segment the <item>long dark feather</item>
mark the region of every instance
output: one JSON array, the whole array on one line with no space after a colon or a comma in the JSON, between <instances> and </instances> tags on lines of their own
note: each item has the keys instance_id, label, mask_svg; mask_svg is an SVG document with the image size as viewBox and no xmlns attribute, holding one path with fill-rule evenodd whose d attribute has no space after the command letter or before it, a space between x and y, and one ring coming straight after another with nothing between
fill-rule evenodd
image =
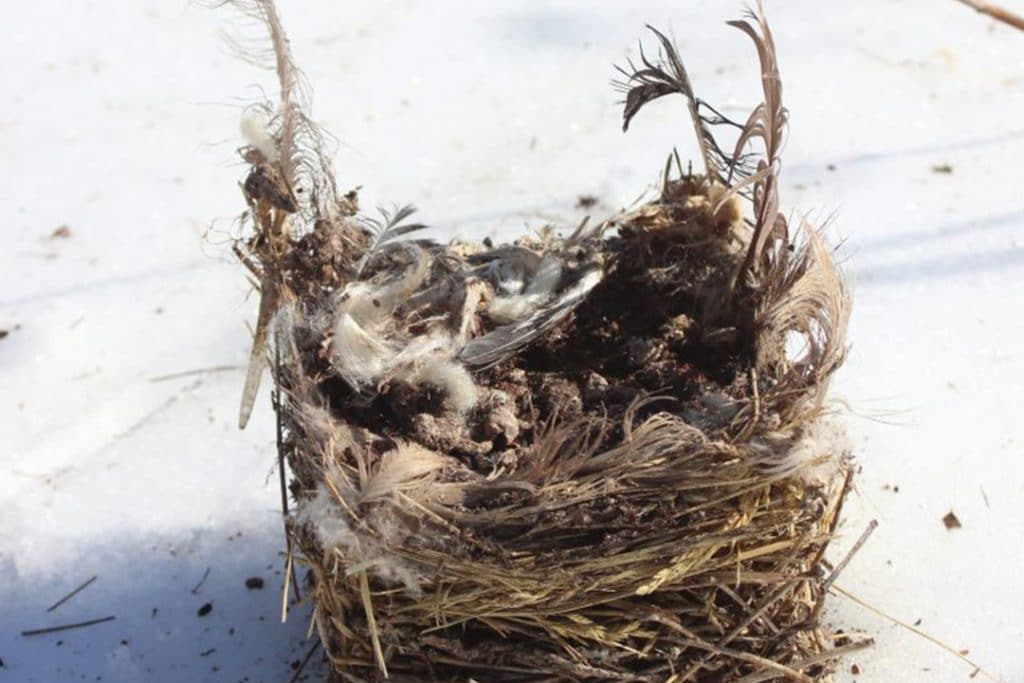
<instances>
[{"instance_id":1,"label":"long dark feather","mask_svg":"<svg viewBox=\"0 0 1024 683\"><path fill-rule=\"evenodd\" d=\"M749 157L749 150L756 141L763 145L763 157L758 161L756 173L732 187L729 195L748 185L753 185L754 225L753 236L736 279L737 285L746 285L762 266L768 243L773 240L784 242L788 239L788 228L785 218L779 213L778 192L778 178L781 166L781 153L788 122L788 110L783 106L782 89L773 37L764 15L763 6L759 5L759 13L748 12L748 18L756 22L756 27L746 20L729 21L729 25L738 28L749 36L757 49L761 70L761 78L764 101L751 112L736 143L733 158L734 165L743 157Z\"/></svg>"},{"instance_id":2,"label":"long dark feather","mask_svg":"<svg viewBox=\"0 0 1024 683\"><path fill-rule=\"evenodd\" d=\"M666 95L681 94L686 100L707 175L720 180L729 157L720 150L709 127L709 122L699 111L700 102L695 96L688 75L681 59L673 44L663 33L648 24L648 29L657 36L660 46L658 58L653 61L647 57L641 43L640 48L640 67L629 61L627 67L616 67L625 79L615 82L615 86L626 93L623 114L623 131L627 130L634 116L647 104Z\"/></svg>"}]
</instances>

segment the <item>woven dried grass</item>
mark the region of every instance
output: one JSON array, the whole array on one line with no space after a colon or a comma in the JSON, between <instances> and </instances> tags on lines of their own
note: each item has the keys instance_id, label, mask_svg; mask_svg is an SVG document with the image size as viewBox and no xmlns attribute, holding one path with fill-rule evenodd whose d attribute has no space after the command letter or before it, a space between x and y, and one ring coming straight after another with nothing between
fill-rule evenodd
<instances>
[{"instance_id":1,"label":"woven dried grass","mask_svg":"<svg viewBox=\"0 0 1024 683\"><path fill-rule=\"evenodd\" d=\"M826 415L827 382L844 359L849 296L822 235L803 221L795 232L778 209L779 155L786 122L772 37L762 13L733 24L754 39L765 99L744 123L729 122L694 95L677 51L658 31L659 56L622 69L626 125L648 101L673 93L686 99L700 144L704 173L693 174L671 155L652 200L561 238L549 229L507 245L435 244L408 220L411 208L360 219L355 194L337 193L322 136L305 116L309 107L272 2L235 3L269 27L282 100L248 121L245 238L237 249L259 282L262 302L241 420L246 421L271 336L280 453L292 471L288 539L313 579L316 627L338 681L825 681L837 656L866 644L822 629L822 606L835 573L823 556L836 528L853 473L840 428ZM727 152L720 140L730 129L738 136Z\"/></svg>"}]
</instances>

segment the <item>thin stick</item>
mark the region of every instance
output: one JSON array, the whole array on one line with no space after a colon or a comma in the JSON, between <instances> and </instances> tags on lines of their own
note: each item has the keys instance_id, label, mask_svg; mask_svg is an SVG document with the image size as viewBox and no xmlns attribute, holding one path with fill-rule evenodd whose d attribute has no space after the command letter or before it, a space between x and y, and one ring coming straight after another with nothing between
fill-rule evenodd
<instances>
[{"instance_id":1,"label":"thin stick","mask_svg":"<svg viewBox=\"0 0 1024 683\"><path fill-rule=\"evenodd\" d=\"M831 586L855 555L863 546L878 526L877 520L872 520L854 545L834 569L822 585L823 591L826 591Z\"/></svg>"},{"instance_id":2,"label":"thin stick","mask_svg":"<svg viewBox=\"0 0 1024 683\"><path fill-rule=\"evenodd\" d=\"M807 675L788 666L773 661L751 653L723 648L701 640L683 639L679 642L688 647L693 647L760 666L774 671L776 676L782 673L786 678L803 683L813 683L812 679Z\"/></svg>"},{"instance_id":3,"label":"thin stick","mask_svg":"<svg viewBox=\"0 0 1024 683\"><path fill-rule=\"evenodd\" d=\"M289 585L292 574L291 572L292 566L292 554L289 552L286 559L285 576L285 582L282 593L282 602L281 623L286 623L288 612L288 601Z\"/></svg>"},{"instance_id":4,"label":"thin stick","mask_svg":"<svg viewBox=\"0 0 1024 683\"><path fill-rule=\"evenodd\" d=\"M304 669L320 645L320 641L318 639L306 654L293 675L289 680L289 683L296 683Z\"/></svg>"},{"instance_id":5,"label":"thin stick","mask_svg":"<svg viewBox=\"0 0 1024 683\"><path fill-rule=\"evenodd\" d=\"M45 611L52 612L75 596L94 582L99 576L93 576L87 580L53 604Z\"/></svg>"},{"instance_id":6,"label":"thin stick","mask_svg":"<svg viewBox=\"0 0 1024 683\"><path fill-rule=\"evenodd\" d=\"M961 3L979 12L1020 30L1024 31L1024 18L995 5L977 0L957 0Z\"/></svg>"},{"instance_id":7,"label":"thin stick","mask_svg":"<svg viewBox=\"0 0 1024 683\"><path fill-rule=\"evenodd\" d=\"M202 576L195 586L192 588L191 593L195 595L198 595L200 589L205 582L209 575L211 571L211 567L208 566L204 572Z\"/></svg>"},{"instance_id":8,"label":"thin stick","mask_svg":"<svg viewBox=\"0 0 1024 683\"><path fill-rule=\"evenodd\" d=\"M53 627L38 629L22 631L20 635L28 637L47 634L86 627L115 620L116 616L112 615L107 617L74 623L61 625Z\"/></svg>"},{"instance_id":9,"label":"thin stick","mask_svg":"<svg viewBox=\"0 0 1024 683\"><path fill-rule=\"evenodd\" d=\"M381 644L373 608L368 579L365 569L359 572L359 585L368 629L370 633L371 642L377 665L384 678L388 678L388 673Z\"/></svg>"},{"instance_id":10,"label":"thin stick","mask_svg":"<svg viewBox=\"0 0 1024 683\"><path fill-rule=\"evenodd\" d=\"M717 644L720 648L728 645L745 629L756 620L772 605L782 598L799 583L800 579L792 579L779 586L768 595L757 608L735 627ZM709 653L691 666L683 675L681 680L688 680L701 669L706 666L713 653Z\"/></svg>"},{"instance_id":11,"label":"thin stick","mask_svg":"<svg viewBox=\"0 0 1024 683\"><path fill-rule=\"evenodd\" d=\"M904 628L939 647L974 668L993 681L999 681L1000 679L986 670L978 664L952 647L923 631L890 615L878 608L868 603L840 586L833 585L832 590L836 591L862 607L891 622Z\"/></svg>"},{"instance_id":12,"label":"thin stick","mask_svg":"<svg viewBox=\"0 0 1024 683\"><path fill-rule=\"evenodd\" d=\"M157 376L150 378L150 382L156 383L176 379L197 375L218 372L222 372L240 370L245 366L231 365L219 365L204 368L200 368L186 371Z\"/></svg>"},{"instance_id":13,"label":"thin stick","mask_svg":"<svg viewBox=\"0 0 1024 683\"><path fill-rule=\"evenodd\" d=\"M295 571L294 564L291 560L293 552L290 532L288 528L289 509L287 487L287 480L285 471L286 463L283 445L283 425L280 384L280 339L275 334L274 354L275 389L273 393L273 403L276 421L276 443L278 458L279 482L286 543L286 550L289 559L290 573L290 582L294 589L296 600L301 601L301 594ZM287 581L285 591L287 594Z\"/></svg>"},{"instance_id":14,"label":"thin stick","mask_svg":"<svg viewBox=\"0 0 1024 683\"><path fill-rule=\"evenodd\" d=\"M813 665L832 660L841 658L851 653L871 647L875 642L869 638L864 640L824 652L799 661L790 665L793 669L803 670ZM739 680L735 683L760 683L778 676L777 672L769 669L763 669L757 672L750 674Z\"/></svg>"}]
</instances>

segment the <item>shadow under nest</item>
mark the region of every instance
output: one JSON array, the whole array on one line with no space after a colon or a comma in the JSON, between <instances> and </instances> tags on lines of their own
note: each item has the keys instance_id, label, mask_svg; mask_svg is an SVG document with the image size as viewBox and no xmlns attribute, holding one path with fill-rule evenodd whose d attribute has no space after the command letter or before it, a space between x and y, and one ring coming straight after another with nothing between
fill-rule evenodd
<instances>
[{"instance_id":1,"label":"shadow under nest","mask_svg":"<svg viewBox=\"0 0 1024 683\"><path fill-rule=\"evenodd\" d=\"M270 27L282 89L282 103L244 152L253 166L244 186L253 233L239 252L256 267L262 298L254 355L256 381L272 329L280 453L294 474L289 489L298 507L288 520L289 537L313 575L316 625L337 681L705 681L826 680L837 657L867 644L824 631L819 618L833 568L823 559L852 480L848 453L823 419L827 381L843 361L850 300L819 232L804 224L795 236L778 210L777 177L785 119L771 33L762 16L732 23L754 39L761 63L764 101L743 125L727 121L695 97L674 46L659 32L660 57L622 70L627 123L644 104L663 95L682 94L690 108L706 172L696 176L670 157L656 198L564 237L546 229L506 245L431 242L414 236L423 226L406 222L411 210L360 219L354 193L339 197L319 139L304 117L299 82L272 2L262 0L242 5ZM735 152L723 153L713 134L715 126L736 129ZM251 371L245 400L256 391Z\"/></svg>"}]
</instances>

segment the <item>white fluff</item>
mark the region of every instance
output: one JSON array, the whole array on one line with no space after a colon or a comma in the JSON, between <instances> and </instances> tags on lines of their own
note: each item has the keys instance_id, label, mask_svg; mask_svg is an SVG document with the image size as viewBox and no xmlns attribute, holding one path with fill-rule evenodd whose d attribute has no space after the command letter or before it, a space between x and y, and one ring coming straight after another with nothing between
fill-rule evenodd
<instances>
[{"instance_id":1,"label":"white fluff","mask_svg":"<svg viewBox=\"0 0 1024 683\"><path fill-rule=\"evenodd\" d=\"M522 294L495 298L487 305L487 316L496 323L505 324L522 319L542 303L546 297Z\"/></svg>"},{"instance_id":2,"label":"white fluff","mask_svg":"<svg viewBox=\"0 0 1024 683\"><path fill-rule=\"evenodd\" d=\"M520 320L551 298L556 292L563 276L563 267L559 256L549 254L541 260L522 293L496 297L488 305L487 314L494 322L505 324Z\"/></svg>"},{"instance_id":3,"label":"white fluff","mask_svg":"<svg viewBox=\"0 0 1024 683\"><path fill-rule=\"evenodd\" d=\"M398 307L417 291L430 274L431 261L429 255L420 248L410 243L404 246L413 254L413 262L402 274L380 281L360 281L349 283L343 291L339 301L339 311L351 314L362 325L372 325L389 319Z\"/></svg>"},{"instance_id":4,"label":"white fluff","mask_svg":"<svg viewBox=\"0 0 1024 683\"><path fill-rule=\"evenodd\" d=\"M352 526L346 512L333 499L325 486L320 484L314 497L300 502L296 515L298 521L311 527L322 547L329 552L336 549L341 552L345 560L347 574L351 575L363 570L372 570L373 575L386 582L403 585L413 596L421 593L419 575L412 566L390 553L385 545L368 534L363 529ZM394 521L389 521L377 513L374 517L374 527L381 538L399 538L403 532Z\"/></svg>"},{"instance_id":5,"label":"white fluff","mask_svg":"<svg viewBox=\"0 0 1024 683\"><path fill-rule=\"evenodd\" d=\"M812 423L797 442L789 451L787 457L790 464L799 469L801 475L806 482L812 484L823 484L829 482L842 462L852 450L852 445L846 431L838 420L823 418Z\"/></svg>"},{"instance_id":6,"label":"white fluff","mask_svg":"<svg viewBox=\"0 0 1024 683\"><path fill-rule=\"evenodd\" d=\"M471 409L478 401L479 393L471 375L466 368L455 362L442 357L435 356L424 360L406 379L414 386L430 385L436 387L444 392L448 404L458 412L463 413Z\"/></svg>"},{"instance_id":7,"label":"white fluff","mask_svg":"<svg viewBox=\"0 0 1024 683\"><path fill-rule=\"evenodd\" d=\"M277 142L271 134L269 129L270 121L266 112L258 108L250 108L244 111L240 123L241 134L247 143L258 150L268 162L275 163L278 159Z\"/></svg>"},{"instance_id":8,"label":"white fluff","mask_svg":"<svg viewBox=\"0 0 1024 683\"><path fill-rule=\"evenodd\" d=\"M408 349L401 355L385 341L380 333L399 305L420 286L429 274L430 261L421 249L413 247L415 258L413 264L401 275L382 282L353 282L348 284L339 296L333 344L333 362L340 375L357 387L377 382L396 367L408 361Z\"/></svg>"},{"instance_id":9,"label":"white fluff","mask_svg":"<svg viewBox=\"0 0 1024 683\"><path fill-rule=\"evenodd\" d=\"M391 367L396 354L388 345L367 331L348 313L340 313L336 327L333 343L333 363L343 377L357 387L372 383L384 375Z\"/></svg>"}]
</instances>

